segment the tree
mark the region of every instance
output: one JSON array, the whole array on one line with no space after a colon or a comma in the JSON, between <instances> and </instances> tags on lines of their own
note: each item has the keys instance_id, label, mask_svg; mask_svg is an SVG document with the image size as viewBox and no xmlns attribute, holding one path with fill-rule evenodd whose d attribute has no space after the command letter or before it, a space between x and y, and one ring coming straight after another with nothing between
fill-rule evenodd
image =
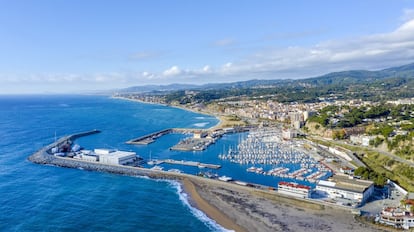
<instances>
[{"instance_id":1,"label":"tree","mask_svg":"<svg viewBox=\"0 0 414 232\"><path fill-rule=\"evenodd\" d=\"M362 176L365 171L366 173L367 169L364 167L359 167L354 171L354 175L357 176Z\"/></svg>"},{"instance_id":2,"label":"tree","mask_svg":"<svg viewBox=\"0 0 414 232\"><path fill-rule=\"evenodd\" d=\"M381 175L377 175L376 179L375 177L374 180L375 185L382 186L384 186L386 183L387 179L384 174L379 174Z\"/></svg>"},{"instance_id":3,"label":"tree","mask_svg":"<svg viewBox=\"0 0 414 232\"><path fill-rule=\"evenodd\" d=\"M384 140L384 139L377 136L374 140L370 140L369 143L371 146L378 147Z\"/></svg>"},{"instance_id":4,"label":"tree","mask_svg":"<svg viewBox=\"0 0 414 232\"><path fill-rule=\"evenodd\" d=\"M385 126L380 129L381 136L382 135L385 137L383 138L388 138L391 134L393 132L394 128L388 125Z\"/></svg>"},{"instance_id":5,"label":"tree","mask_svg":"<svg viewBox=\"0 0 414 232\"><path fill-rule=\"evenodd\" d=\"M333 139L337 139L340 140L345 138L346 134L344 130L335 130L332 135Z\"/></svg>"}]
</instances>

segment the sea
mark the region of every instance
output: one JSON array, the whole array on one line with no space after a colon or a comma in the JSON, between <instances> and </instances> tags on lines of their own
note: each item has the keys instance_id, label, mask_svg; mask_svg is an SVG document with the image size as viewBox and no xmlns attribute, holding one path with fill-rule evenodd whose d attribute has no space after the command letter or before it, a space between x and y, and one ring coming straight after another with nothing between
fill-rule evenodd
<instances>
[{"instance_id":1,"label":"sea","mask_svg":"<svg viewBox=\"0 0 414 232\"><path fill-rule=\"evenodd\" d=\"M159 105L146 104L116 99L104 96L62 95L24 95L20 96L0 96L0 231L226 231L220 226L197 209L190 206L188 197L178 182L154 180L144 177L135 177L34 164L26 158L45 145L64 135L95 129L100 129L102 133L81 139L77 141L82 146L89 149L100 148L114 148L122 150L135 151L140 155L147 156L150 152L154 157L175 156L180 154L170 152L167 147L177 142L183 135L165 136L157 143L142 147L127 145L125 141L144 134L171 127L207 128L218 124L217 118Z\"/></svg>"},{"instance_id":2,"label":"sea","mask_svg":"<svg viewBox=\"0 0 414 232\"><path fill-rule=\"evenodd\" d=\"M65 135L97 129L102 133L80 138L75 142L85 149L92 150L96 148L116 149L135 152L145 160L156 159L170 159L192 161L223 165L217 170L204 168L163 164L164 170L177 169L190 174L208 173L219 176L226 175L238 180L269 186L276 187L281 178L245 172L249 165L242 165L219 159L218 155L236 147L247 133L227 134L203 151L191 152L173 151L169 148L192 134L168 134L147 145L127 145L126 141L147 134L169 128L210 128L220 121L215 117L157 104L149 104L103 96L80 95L0 95L0 231L202 231L227 231L190 204L190 200L178 182L170 180L156 180L140 176L128 176L43 165L33 164L27 160L28 156Z\"/></svg>"}]
</instances>

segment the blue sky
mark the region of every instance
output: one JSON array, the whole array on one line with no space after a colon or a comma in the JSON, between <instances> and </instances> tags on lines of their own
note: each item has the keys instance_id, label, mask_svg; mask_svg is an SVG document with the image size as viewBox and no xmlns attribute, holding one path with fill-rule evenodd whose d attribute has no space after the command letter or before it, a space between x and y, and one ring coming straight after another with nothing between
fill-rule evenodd
<instances>
[{"instance_id":1,"label":"blue sky","mask_svg":"<svg viewBox=\"0 0 414 232\"><path fill-rule=\"evenodd\" d=\"M197 1L174 1L152 0L145 1L73 0L69 1L59 0L0 0L0 94L19 93L60 93L119 88L137 85L151 84L228 82L253 79L307 78L334 71L353 69L375 70L414 62L414 1L402 0L368 0L328 1L324 0L258 1L227 0Z\"/></svg>"}]
</instances>

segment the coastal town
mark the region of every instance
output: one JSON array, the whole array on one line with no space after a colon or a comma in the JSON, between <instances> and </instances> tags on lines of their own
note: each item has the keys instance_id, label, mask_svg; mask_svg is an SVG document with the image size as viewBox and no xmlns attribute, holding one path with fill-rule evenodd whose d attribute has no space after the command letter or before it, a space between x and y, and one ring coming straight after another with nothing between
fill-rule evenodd
<instances>
[{"instance_id":1,"label":"coastal town","mask_svg":"<svg viewBox=\"0 0 414 232\"><path fill-rule=\"evenodd\" d=\"M366 199L373 198L374 186L378 184L368 180L362 180L361 176L355 175L354 171L359 168L367 168L366 164L359 158L357 153L338 143L327 144L323 141L336 142L338 132L343 133L342 137L347 138L341 143L378 150L378 146L373 146L374 141L378 140L379 136L366 133L365 127L356 126L337 129L333 127L322 131L317 129L321 126L312 122L310 118L320 115L323 110L328 108L332 109L331 116L327 120L332 124L339 123L342 117L353 109L363 108L368 110L380 106L381 102L365 101L360 99L340 100L333 98L321 98L319 102L311 103L295 103L285 104L270 100L219 100L210 105L196 104L184 106L196 112L205 112L224 118L229 117L238 118L229 124L233 126L260 125L282 125L278 138L287 141L296 141L298 136L302 137L307 134L307 138L299 141L307 141L305 147L318 150L317 155L324 153L330 155L315 158L327 166L333 176L328 180L321 179L312 191L328 197L330 201L336 204L348 205L354 207L359 206L363 212ZM374 222L407 229L413 227L413 223L412 194L403 187L399 186L391 180L384 178L382 185L386 194L382 193L382 198L397 199L388 193L392 191L400 191L398 200L391 205L377 207L376 211L369 211L373 215L377 215ZM404 130L404 124L411 124L414 116L411 110L406 112L401 110L401 114L407 115L404 121L398 119L396 113L392 116L384 114L362 119L365 124L382 123L389 123L393 128L387 139L392 141L397 135L407 135L411 133L411 129ZM306 169L298 169L289 175L286 168L281 167L265 171L260 167L256 168L253 166L247 171L272 175L282 175L286 177L294 177L293 180L302 179L315 181L300 174L306 173ZM289 182L280 182L278 187L281 192L304 197L310 197L307 185L301 185ZM384 103L393 106L405 106L409 109L414 103L414 98L391 100ZM237 160L233 159L244 153L251 157L255 151L261 151L260 147L255 147L251 150L238 152L238 156L222 156L221 158L227 158L236 162L250 162L243 158ZM153 96L149 98L145 95L127 96L142 101L154 101L162 104L162 98ZM413 167L414 166L413 157L401 161ZM395 212L404 212L395 217L394 223L390 222ZM352 193L343 192L345 186L353 186L347 190ZM195 93L190 91L185 93L191 95ZM332 160L333 157L336 162L326 162ZM257 137L266 138L263 134ZM341 109L335 113L334 109ZM402 158L398 156L390 154L394 157ZM387 220L385 215L391 216ZM323 172L319 177L325 176ZM223 120L228 124L228 120ZM391 152L382 152L388 154ZM275 149L267 149L271 151Z\"/></svg>"},{"instance_id":2,"label":"coastal town","mask_svg":"<svg viewBox=\"0 0 414 232\"><path fill-rule=\"evenodd\" d=\"M133 152L121 151L114 149L102 149L86 150L69 139L50 148L45 153L59 159L74 160L101 165L119 166L138 169L168 175L194 175L247 188L257 189L289 198L302 199L319 204L346 209L352 214L371 217L371 223L405 229L414 228L414 195L391 179L386 179L382 185L375 181L365 178L358 173L357 169L368 168L355 152L335 143L327 144L322 141L337 141L331 137L335 132L325 132L316 136L317 140L305 135L309 134L309 118L318 115L322 109L333 106L337 107L346 106L350 108L359 107L372 107L377 104L360 100L342 101L331 100L307 104L283 104L272 101L228 101L216 103L220 110L212 113L222 119L219 126L208 129L168 129L141 136L125 142L132 145L145 145L156 142L157 139L170 133L183 133L188 135L170 150L197 151L205 150L223 136L230 133L248 133L247 137L239 141L237 146L228 149L217 155L217 160L224 162L219 165L188 160L159 159L144 158ZM227 162L247 166L244 172L259 176L275 178L275 185L265 185L232 178L232 173L226 173L220 176L207 171L221 168ZM371 140L376 137L362 133L357 129L349 129L347 143L365 147L373 146ZM185 107L194 111L212 114L211 109L196 105ZM196 174L183 172L178 166L189 166L201 170ZM412 104L414 99L402 99L388 104ZM142 101L149 99L137 96L125 98ZM381 117L373 119L378 122L391 119ZM164 171L163 164L176 166ZM152 98L151 103L163 103L157 98ZM239 120L227 121L227 117L235 117Z\"/></svg>"}]
</instances>

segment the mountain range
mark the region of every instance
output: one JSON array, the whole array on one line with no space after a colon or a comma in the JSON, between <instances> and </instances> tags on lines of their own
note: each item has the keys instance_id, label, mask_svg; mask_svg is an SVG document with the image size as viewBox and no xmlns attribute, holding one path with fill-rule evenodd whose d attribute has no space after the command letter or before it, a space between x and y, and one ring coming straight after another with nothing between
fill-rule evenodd
<instances>
[{"instance_id":1,"label":"mountain range","mask_svg":"<svg viewBox=\"0 0 414 232\"><path fill-rule=\"evenodd\" d=\"M311 86L315 87L320 86L332 85L336 86L341 85L348 85L368 83L374 83L383 80L403 80L414 79L414 63L385 69L379 71L357 70L353 70L329 73L321 76L302 79L285 79L263 80L252 80L228 83L213 83L201 85L183 84L157 85L153 85L135 86L123 89L117 90L118 93L141 93L158 91L163 92L182 90L213 90L222 89L245 88L267 88L289 86L289 87L300 86Z\"/></svg>"}]
</instances>

